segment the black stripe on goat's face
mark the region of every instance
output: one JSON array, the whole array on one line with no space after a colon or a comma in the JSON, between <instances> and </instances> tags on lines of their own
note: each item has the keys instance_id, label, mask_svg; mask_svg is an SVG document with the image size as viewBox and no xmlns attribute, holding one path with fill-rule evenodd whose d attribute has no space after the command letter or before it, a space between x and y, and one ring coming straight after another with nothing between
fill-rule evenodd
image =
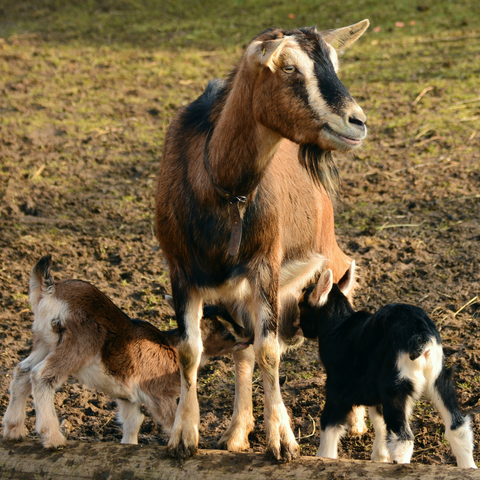
<instances>
[{"instance_id":1,"label":"black stripe on goat's face","mask_svg":"<svg viewBox=\"0 0 480 480\"><path fill-rule=\"evenodd\" d=\"M337 76L338 58L335 49L323 40L322 34L312 27L289 31L271 30L257 37L249 46L249 58L256 58L253 52L256 48L261 59L261 53L268 49L268 44L285 38L271 57L275 60L268 61L261 72L261 82L257 89L254 115L260 123L296 143L303 145L315 145L324 151L338 150L347 151L360 146L366 135L366 117ZM261 100L271 98L272 92L277 102L272 106L270 99L268 107Z\"/></svg>"}]
</instances>

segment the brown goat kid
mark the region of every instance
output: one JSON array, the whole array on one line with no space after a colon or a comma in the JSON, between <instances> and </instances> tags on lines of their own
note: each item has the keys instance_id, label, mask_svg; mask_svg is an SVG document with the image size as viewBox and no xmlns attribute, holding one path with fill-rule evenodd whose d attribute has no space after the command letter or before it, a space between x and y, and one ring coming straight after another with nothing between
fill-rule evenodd
<instances>
[{"instance_id":1,"label":"brown goat kid","mask_svg":"<svg viewBox=\"0 0 480 480\"><path fill-rule=\"evenodd\" d=\"M10 387L10 401L3 420L5 439L18 440L25 436L25 413L27 400L32 392L36 411L36 430L41 435L44 448L57 448L65 445L66 440L60 429L54 406L55 391L72 375L88 387L97 389L115 398L119 406L118 418L123 427L122 443L137 444L139 430L144 418L139 408L143 402L155 420L168 432L172 430L180 387L179 361L176 349L180 339L179 330L161 331L147 322L131 319L117 307L102 293L89 283L78 280L67 280L55 283L50 272L51 256L45 256L34 266L30 281L30 300L34 316L33 329L33 346L31 354L16 367ZM222 355L246 348L250 340L245 337L243 328L237 325L223 308L206 306L200 326L203 343L202 362L210 356Z\"/></svg>"},{"instance_id":2,"label":"brown goat kid","mask_svg":"<svg viewBox=\"0 0 480 480\"><path fill-rule=\"evenodd\" d=\"M253 428L252 389L251 385L254 362L258 362L264 380L267 452L280 461L289 461L300 453L281 397L278 371L280 352L278 337L279 304L287 294L299 298L302 289L326 267L331 268L337 281L351 262L335 241L333 209L328 193L335 189L336 171L331 154L332 150L349 151L361 144L366 135L366 116L337 77L338 63L337 50L346 48L360 37L369 25L368 19L348 27L322 32L312 28L292 30L270 29L257 36L247 47L238 65L226 81L212 80L200 97L177 114L167 132L158 178L156 197L156 233L169 267L175 311L182 339L178 347L181 367L181 396L168 448L171 455L183 459L194 454L198 444L199 407L196 394L197 370L203 347L199 328L203 298L223 302L236 321L255 334L254 347L235 354L236 390L233 417L219 444L234 452L249 448L248 435Z\"/></svg>"}]
</instances>

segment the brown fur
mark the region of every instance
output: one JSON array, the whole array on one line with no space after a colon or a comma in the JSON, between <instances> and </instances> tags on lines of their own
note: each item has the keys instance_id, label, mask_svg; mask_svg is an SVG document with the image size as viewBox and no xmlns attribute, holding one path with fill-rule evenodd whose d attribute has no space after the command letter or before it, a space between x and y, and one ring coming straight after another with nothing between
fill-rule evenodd
<instances>
[{"instance_id":1,"label":"brown fur","mask_svg":"<svg viewBox=\"0 0 480 480\"><path fill-rule=\"evenodd\" d=\"M326 189L330 184L329 165L323 170L324 152L339 149L346 151L359 144L366 134L364 115L338 79L330 58L330 48L315 29L288 31L276 29L268 31L254 39L226 83L211 83L202 97L179 112L171 124L166 137L156 191L156 231L164 254L169 264L175 309L183 340L178 353L185 358L185 368L182 372L182 392L174 431L169 443L170 454L182 459L194 453L198 439L198 404L193 388L199 349L197 312L204 295L223 300L236 319L255 334L255 355L265 379L265 419L267 434L267 450L278 460L289 460L299 453L280 394L278 378L279 347L277 337L280 301L288 286L280 285L281 272L309 262L319 262L291 279L294 296L328 264L338 280L350 262L335 241L333 207ZM240 205L243 235L238 255L230 256L227 249L231 231L228 203L213 189L213 182L236 196L246 196L246 202ZM254 424L240 410L252 409L236 402L232 424L249 425L228 430L222 441L230 450L240 450L248 446L248 432ZM349 33L341 29L343 47L356 40L369 23L361 22ZM312 159L302 162L299 146L314 145L307 151L319 153ZM208 157L211 177L204 166L204 152ZM297 67L292 74L283 68L293 64ZM328 32L329 41L336 41L334 32ZM247 362L244 356L237 356L236 361ZM209 145L205 146L208 131L211 135Z\"/></svg>"},{"instance_id":2,"label":"brown fur","mask_svg":"<svg viewBox=\"0 0 480 480\"><path fill-rule=\"evenodd\" d=\"M34 338L31 355L16 367L10 389L11 396L9 406L3 420L5 438L18 439L24 436L25 405L32 386L37 416L37 431L41 434L45 448L55 448L65 444L65 439L60 432L53 405L53 394L71 374L91 388L97 388L116 398L120 406L119 419L125 428L122 443L137 443L137 435L143 419L139 406L144 402L155 419L168 431L172 428L180 387L179 362L176 348L180 339L178 330L162 332L147 322L131 319L93 285L79 280L68 280L54 283L50 273L50 257L43 257L33 269L30 296L35 317L33 326ZM202 337L205 348L202 359L246 348L249 341L240 326L232 324L233 320L218 307L205 307L208 314L201 323Z\"/></svg>"}]
</instances>

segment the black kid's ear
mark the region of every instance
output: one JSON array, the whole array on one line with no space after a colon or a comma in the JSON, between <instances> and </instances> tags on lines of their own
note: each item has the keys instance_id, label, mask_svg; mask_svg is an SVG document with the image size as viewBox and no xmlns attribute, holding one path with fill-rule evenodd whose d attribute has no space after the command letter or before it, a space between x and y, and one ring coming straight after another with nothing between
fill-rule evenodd
<instances>
[{"instance_id":1,"label":"black kid's ear","mask_svg":"<svg viewBox=\"0 0 480 480\"><path fill-rule=\"evenodd\" d=\"M328 296L332 288L333 284L333 274L331 269L328 269L324 272L323 272L317 284L311 294L308 300L309 304L313 307L318 307L323 306L327 302Z\"/></svg>"},{"instance_id":2,"label":"black kid's ear","mask_svg":"<svg viewBox=\"0 0 480 480\"><path fill-rule=\"evenodd\" d=\"M353 259L348 270L340 280L338 283L339 288L345 296L348 296L355 284L355 262Z\"/></svg>"}]
</instances>

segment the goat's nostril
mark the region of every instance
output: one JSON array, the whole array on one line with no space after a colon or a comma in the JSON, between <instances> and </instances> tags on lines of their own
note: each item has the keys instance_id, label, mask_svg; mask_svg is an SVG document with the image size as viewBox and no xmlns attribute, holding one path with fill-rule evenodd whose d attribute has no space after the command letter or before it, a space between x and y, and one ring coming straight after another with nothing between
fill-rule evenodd
<instances>
[{"instance_id":1,"label":"goat's nostril","mask_svg":"<svg viewBox=\"0 0 480 480\"><path fill-rule=\"evenodd\" d=\"M365 125L366 121L363 121L354 116L350 116L348 119L349 123L362 127Z\"/></svg>"}]
</instances>

